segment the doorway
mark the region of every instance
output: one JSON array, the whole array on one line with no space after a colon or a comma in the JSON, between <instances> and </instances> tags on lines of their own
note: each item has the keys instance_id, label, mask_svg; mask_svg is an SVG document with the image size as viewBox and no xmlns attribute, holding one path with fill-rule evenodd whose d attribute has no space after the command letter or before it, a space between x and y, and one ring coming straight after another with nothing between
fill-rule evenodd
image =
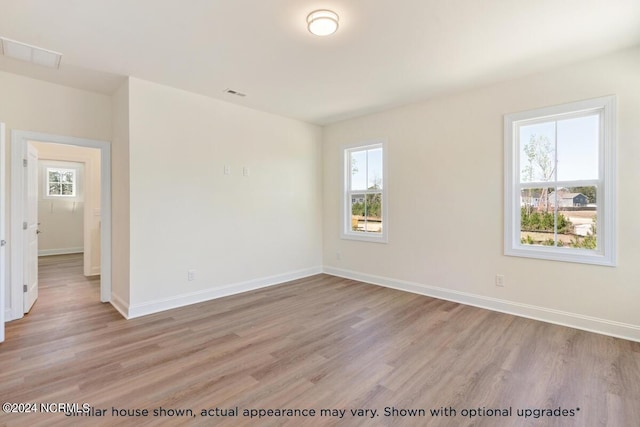
<instances>
[{"instance_id":1,"label":"doorway","mask_svg":"<svg viewBox=\"0 0 640 427\"><path fill-rule=\"evenodd\" d=\"M25 232L24 224L28 222L28 190L31 179L29 178L27 157L30 145L36 144L61 144L65 146L81 147L98 149L100 153L100 193L99 226L97 230L99 234L99 261L101 275L100 286L100 302L111 302L111 190L110 143L103 141L14 130L11 135L11 258L10 313L11 317L5 320L14 320L23 317L24 313L25 299L30 297L25 282L27 278L32 255L27 255ZM88 212L88 216L95 216L96 212L92 210Z\"/></svg>"},{"instance_id":2,"label":"doorway","mask_svg":"<svg viewBox=\"0 0 640 427\"><path fill-rule=\"evenodd\" d=\"M43 286L50 286L64 277L71 277L75 283L91 283L92 288L100 285L100 149L59 144L28 141L29 149L34 148L37 153L37 211L36 224L38 262L37 287L42 290ZM25 313L29 310L28 303L31 292L27 291L25 302ZM43 266L45 267L43 283ZM82 281L78 274L84 276ZM94 300L100 299L98 294ZM27 264L27 278L29 269Z\"/></svg>"}]
</instances>

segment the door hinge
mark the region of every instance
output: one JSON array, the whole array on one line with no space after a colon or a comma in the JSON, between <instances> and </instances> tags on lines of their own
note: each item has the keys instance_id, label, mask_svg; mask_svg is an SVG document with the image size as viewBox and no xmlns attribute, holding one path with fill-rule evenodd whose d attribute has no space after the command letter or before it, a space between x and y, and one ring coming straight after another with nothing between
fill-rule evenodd
<instances>
[{"instance_id":1,"label":"door hinge","mask_svg":"<svg viewBox=\"0 0 640 427\"><path fill-rule=\"evenodd\" d=\"M26 167L27 167L28 163L28 160L27 159L23 159L23 166Z\"/></svg>"},{"instance_id":2,"label":"door hinge","mask_svg":"<svg viewBox=\"0 0 640 427\"><path fill-rule=\"evenodd\" d=\"M28 223L27 222L23 222L23 230L27 230L28 226Z\"/></svg>"},{"instance_id":3,"label":"door hinge","mask_svg":"<svg viewBox=\"0 0 640 427\"><path fill-rule=\"evenodd\" d=\"M25 283L23 286L23 292L28 292L28 287Z\"/></svg>"},{"instance_id":4,"label":"door hinge","mask_svg":"<svg viewBox=\"0 0 640 427\"><path fill-rule=\"evenodd\" d=\"M7 243L7 241L3 239L4 240L0 240L0 246L5 246Z\"/></svg>"}]
</instances>

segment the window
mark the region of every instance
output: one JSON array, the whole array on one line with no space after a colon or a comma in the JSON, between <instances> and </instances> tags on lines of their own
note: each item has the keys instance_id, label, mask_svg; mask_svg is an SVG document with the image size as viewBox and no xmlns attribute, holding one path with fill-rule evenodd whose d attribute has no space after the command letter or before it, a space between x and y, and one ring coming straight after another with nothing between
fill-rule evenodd
<instances>
[{"instance_id":1,"label":"window","mask_svg":"<svg viewBox=\"0 0 640 427\"><path fill-rule=\"evenodd\" d=\"M46 193L47 197L76 197L76 169L56 168L48 168L46 170Z\"/></svg>"},{"instance_id":2,"label":"window","mask_svg":"<svg viewBox=\"0 0 640 427\"><path fill-rule=\"evenodd\" d=\"M519 113L505 115L505 254L510 255L564 261L606 265L615 265L615 169L614 119L615 97L610 96L601 98Z\"/></svg>"},{"instance_id":3,"label":"window","mask_svg":"<svg viewBox=\"0 0 640 427\"><path fill-rule=\"evenodd\" d=\"M385 181L386 177L385 142L377 142L344 149L344 185L342 238L380 242L386 242L388 223L386 208L387 202Z\"/></svg>"}]
</instances>

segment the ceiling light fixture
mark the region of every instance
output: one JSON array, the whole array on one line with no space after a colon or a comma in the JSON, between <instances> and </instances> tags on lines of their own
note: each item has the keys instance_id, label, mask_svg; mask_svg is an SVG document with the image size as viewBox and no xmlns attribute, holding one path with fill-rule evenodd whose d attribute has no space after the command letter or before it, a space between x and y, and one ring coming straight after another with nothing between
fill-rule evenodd
<instances>
[{"instance_id":1,"label":"ceiling light fixture","mask_svg":"<svg viewBox=\"0 0 640 427\"><path fill-rule=\"evenodd\" d=\"M20 42L6 38L0 37L3 55L24 61L39 65L59 69L62 54L57 52Z\"/></svg>"},{"instance_id":2,"label":"ceiling light fixture","mask_svg":"<svg viewBox=\"0 0 640 427\"><path fill-rule=\"evenodd\" d=\"M339 17L335 12L328 10L317 10L310 13L307 17L308 30L313 34L319 36L327 36L332 34L337 31Z\"/></svg>"}]
</instances>

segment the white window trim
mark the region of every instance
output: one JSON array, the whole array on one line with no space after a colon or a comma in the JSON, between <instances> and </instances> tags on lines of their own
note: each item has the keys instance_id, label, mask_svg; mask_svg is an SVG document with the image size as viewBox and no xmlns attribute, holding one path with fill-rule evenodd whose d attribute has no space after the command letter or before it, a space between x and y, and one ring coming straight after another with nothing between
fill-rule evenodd
<instances>
[{"instance_id":1,"label":"white window trim","mask_svg":"<svg viewBox=\"0 0 640 427\"><path fill-rule=\"evenodd\" d=\"M340 230L340 238L342 239L382 243L388 243L388 231L389 227L388 208L388 188L389 184L388 173L388 156L387 141L382 139L372 140L350 145L341 146L342 176L341 184L342 186L341 195L342 193L341 213L340 217L341 223ZM382 233L365 233L352 231L351 226L351 201L348 196L349 194L348 186L350 182L350 174L351 170L348 158L351 151L370 149L381 146L382 150L383 173L382 198Z\"/></svg>"},{"instance_id":2,"label":"white window trim","mask_svg":"<svg viewBox=\"0 0 640 427\"><path fill-rule=\"evenodd\" d=\"M504 150L505 154L504 251L504 255L570 262L612 266L616 266L616 243L617 239L616 222L616 99L614 95L533 110L504 115ZM598 249L592 250L565 247L561 248L541 246L524 245L520 243L520 224L519 161L520 149L515 147L517 122L546 118L589 111L601 111L601 143L599 149L599 182L604 184L598 186L598 216L597 220L598 240Z\"/></svg>"},{"instance_id":3,"label":"white window trim","mask_svg":"<svg viewBox=\"0 0 640 427\"><path fill-rule=\"evenodd\" d=\"M63 166L47 165L44 167L43 188L43 199L77 199L79 196L79 191L78 187L79 179L79 168L74 166ZM69 171L73 171L73 193L69 195L59 194L50 194L49 191L49 170Z\"/></svg>"}]
</instances>

